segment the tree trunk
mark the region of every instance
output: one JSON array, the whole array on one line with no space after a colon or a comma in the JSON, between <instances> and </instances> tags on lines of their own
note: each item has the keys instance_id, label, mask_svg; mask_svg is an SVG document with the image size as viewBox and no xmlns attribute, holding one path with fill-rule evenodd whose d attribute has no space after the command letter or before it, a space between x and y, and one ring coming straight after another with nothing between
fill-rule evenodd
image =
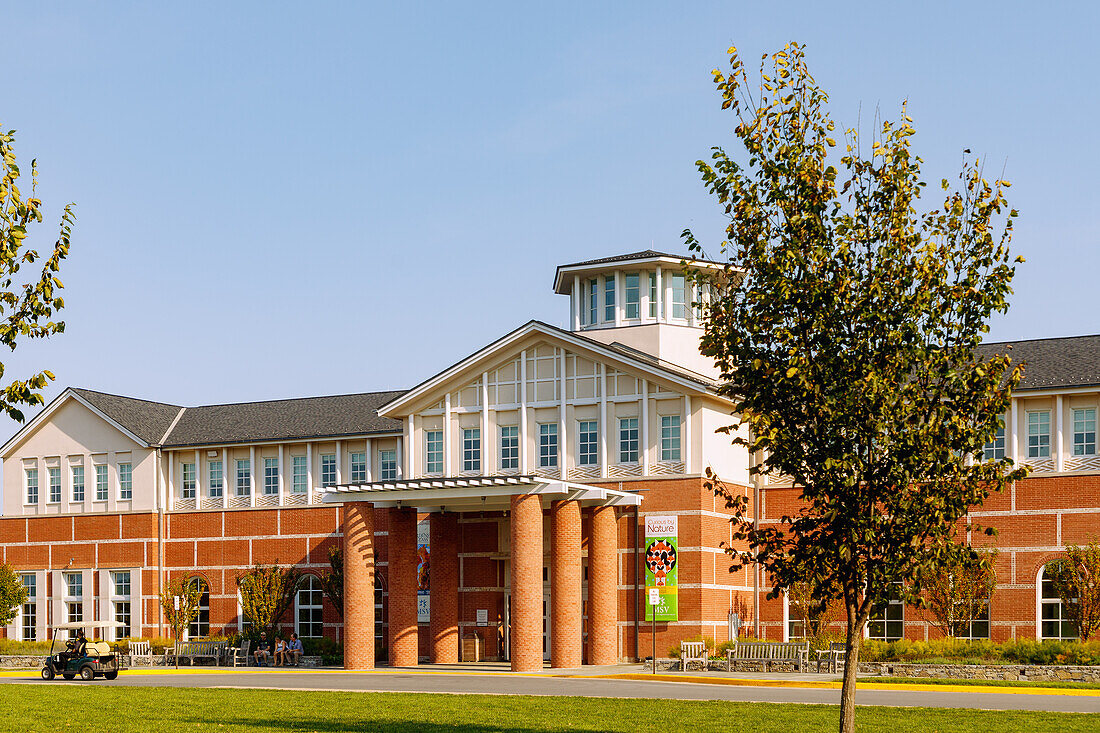
<instances>
[{"instance_id":1,"label":"tree trunk","mask_svg":"<svg viewBox=\"0 0 1100 733\"><path fill-rule=\"evenodd\" d=\"M847 631L843 680L840 713L839 733L855 733L855 724L854 720L855 706L856 678L858 666L858 659L863 630L864 622L859 616L857 607L854 603L846 602L847 620Z\"/></svg>"}]
</instances>

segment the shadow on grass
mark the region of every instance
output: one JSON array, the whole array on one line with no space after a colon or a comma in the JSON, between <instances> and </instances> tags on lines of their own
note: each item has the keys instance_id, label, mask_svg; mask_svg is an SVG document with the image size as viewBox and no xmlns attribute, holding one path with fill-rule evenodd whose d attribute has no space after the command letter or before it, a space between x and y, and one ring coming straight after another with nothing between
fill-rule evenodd
<instances>
[{"instance_id":1,"label":"shadow on grass","mask_svg":"<svg viewBox=\"0 0 1100 733\"><path fill-rule=\"evenodd\" d=\"M394 717L367 719L356 722L299 716L292 719L266 718L260 716L250 717L237 717L225 715L219 716L216 721L198 717L177 719L181 727L193 726L201 728L216 723L218 727L262 730L311 731L322 733L344 731L392 731L396 733L452 733L459 731L474 733L534 732L543 733L547 731L577 731L576 727L563 722L560 726L521 727L514 725L493 725L483 724L432 722L421 719L398 719ZM585 727L586 731L600 730Z\"/></svg>"}]
</instances>

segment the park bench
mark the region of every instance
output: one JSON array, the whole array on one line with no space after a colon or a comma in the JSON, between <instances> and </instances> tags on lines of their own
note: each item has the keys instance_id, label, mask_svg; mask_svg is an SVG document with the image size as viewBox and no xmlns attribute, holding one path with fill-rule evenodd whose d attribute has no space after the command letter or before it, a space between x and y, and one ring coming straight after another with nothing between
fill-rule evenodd
<instances>
[{"instance_id":1,"label":"park bench","mask_svg":"<svg viewBox=\"0 0 1100 733\"><path fill-rule=\"evenodd\" d=\"M128 650L131 657L131 665L134 659L143 660L143 664L150 666L153 664L153 655L151 649L151 645L149 641L136 641L132 640L128 642Z\"/></svg>"},{"instance_id":2,"label":"park bench","mask_svg":"<svg viewBox=\"0 0 1100 733\"><path fill-rule=\"evenodd\" d=\"M250 649L251 641L247 639L243 639L240 647L232 647L228 649L227 666L248 666L250 662Z\"/></svg>"},{"instance_id":3,"label":"park bench","mask_svg":"<svg viewBox=\"0 0 1100 733\"><path fill-rule=\"evenodd\" d=\"M228 648L228 643L223 641L198 640L200 641L176 642L174 650L171 654L167 655L176 659L188 659L190 664L194 665L196 659L209 659L217 666L225 656Z\"/></svg>"},{"instance_id":4,"label":"park bench","mask_svg":"<svg viewBox=\"0 0 1100 733\"><path fill-rule=\"evenodd\" d=\"M769 663L778 661L794 662L797 671L802 672L808 667L809 647L809 642L739 642L727 651L727 671L732 671L732 666L734 662L748 661L761 662L765 673Z\"/></svg>"},{"instance_id":5,"label":"park bench","mask_svg":"<svg viewBox=\"0 0 1100 733\"><path fill-rule=\"evenodd\" d=\"M846 656L846 645L843 641L830 643L829 648L816 651L817 659L817 672L821 673L823 664L827 664L828 671L832 674L837 674L839 666L844 663Z\"/></svg>"},{"instance_id":6,"label":"park bench","mask_svg":"<svg viewBox=\"0 0 1100 733\"><path fill-rule=\"evenodd\" d=\"M680 649L681 669L686 672L692 664L698 665L701 670L706 670L708 666L707 650L704 642L700 641L685 641L681 643Z\"/></svg>"}]
</instances>

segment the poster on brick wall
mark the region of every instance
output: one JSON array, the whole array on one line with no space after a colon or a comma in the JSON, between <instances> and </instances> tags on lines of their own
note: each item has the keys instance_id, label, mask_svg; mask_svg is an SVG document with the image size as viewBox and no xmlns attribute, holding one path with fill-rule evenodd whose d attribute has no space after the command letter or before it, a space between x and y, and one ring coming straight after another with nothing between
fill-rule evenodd
<instances>
[{"instance_id":1,"label":"poster on brick wall","mask_svg":"<svg viewBox=\"0 0 1100 733\"><path fill-rule=\"evenodd\" d=\"M645 516L645 582L647 598L651 588L656 588L659 595L659 603L655 605L646 604L645 621L678 621L677 569L678 516Z\"/></svg>"},{"instance_id":2,"label":"poster on brick wall","mask_svg":"<svg viewBox=\"0 0 1100 733\"><path fill-rule=\"evenodd\" d=\"M427 624L430 620L430 523L427 519L417 522L417 553L418 559L417 578L418 582L417 599L417 608L418 622Z\"/></svg>"}]
</instances>

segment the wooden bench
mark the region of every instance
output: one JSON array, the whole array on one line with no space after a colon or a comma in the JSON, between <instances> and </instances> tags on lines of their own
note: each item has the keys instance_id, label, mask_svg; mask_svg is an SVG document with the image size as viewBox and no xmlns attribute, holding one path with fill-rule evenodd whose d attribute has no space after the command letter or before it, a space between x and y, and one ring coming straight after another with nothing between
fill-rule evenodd
<instances>
[{"instance_id":1,"label":"wooden bench","mask_svg":"<svg viewBox=\"0 0 1100 733\"><path fill-rule=\"evenodd\" d=\"M828 649L816 650L817 660L817 672L821 673L823 664L827 664L828 671L832 674L837 674L839 666L844 663L846 656L846 642L832 642Z\"/></svg>"},{"instance_id":2,"label":"wooden bench","mask_svg":"<svg viewBox=\"0 0 1100 733\"><path fill-rule=\"evenodd\" d=\"M700 669L705 671L708 666L707 650L703 641L685 641L681 643L680 649L681 669L686 672L692 664L698 665Z\"/></svg>"},{"instance_id":3,"label":"wooden bench","mask_svg":"<svg viewBox=\"0 0 1100 733\"><path fill-rule=\"evenodd\" d=\"M131 658L131 665L136 660L142 660L143 665L152 666L153 662L153 655L151 649L151 645L149 641L136 641L132 640L128 642L129 654Z\"/></svg>"},{"instance_id":4,"label":"wooden bench","mask_svg":"<svg viewBox=\"0 0 1100 733\"><path fill-rule=\"evenodd\" d=\"M191 665L195 664L195 659L210 659L215 665L219 664L226 655L229 643L222 641L198 640L200 641L176 642L174 651L166 656L178 659L188 659Z\"/></svg>"},{"instance_id":5,"label":"wooden bench","mask_svg":"<svg viewBox=\"0 0 1100 733\"><path fill-rule=\"evenodd\" d=\"M727 651L727 671L732 671L732 666L734 662L748 661L761 662L766 673L769 663L778 661L794 662L797 671L802 672L808 667L809 647L808 642L738 642L735 646Z\"/></svg>"},{"instance_id":6,"label":"wooden bench","mask_svg":"<svg viewBox=\"0 0 1100 733\"><path fill-rule=\"evenodd\" d=\"M227 666L248 666L251 660L250 653L251 640L245 639L241 643L241 647L229 647L226 662Z\"/></svg>"}]
</instances>

